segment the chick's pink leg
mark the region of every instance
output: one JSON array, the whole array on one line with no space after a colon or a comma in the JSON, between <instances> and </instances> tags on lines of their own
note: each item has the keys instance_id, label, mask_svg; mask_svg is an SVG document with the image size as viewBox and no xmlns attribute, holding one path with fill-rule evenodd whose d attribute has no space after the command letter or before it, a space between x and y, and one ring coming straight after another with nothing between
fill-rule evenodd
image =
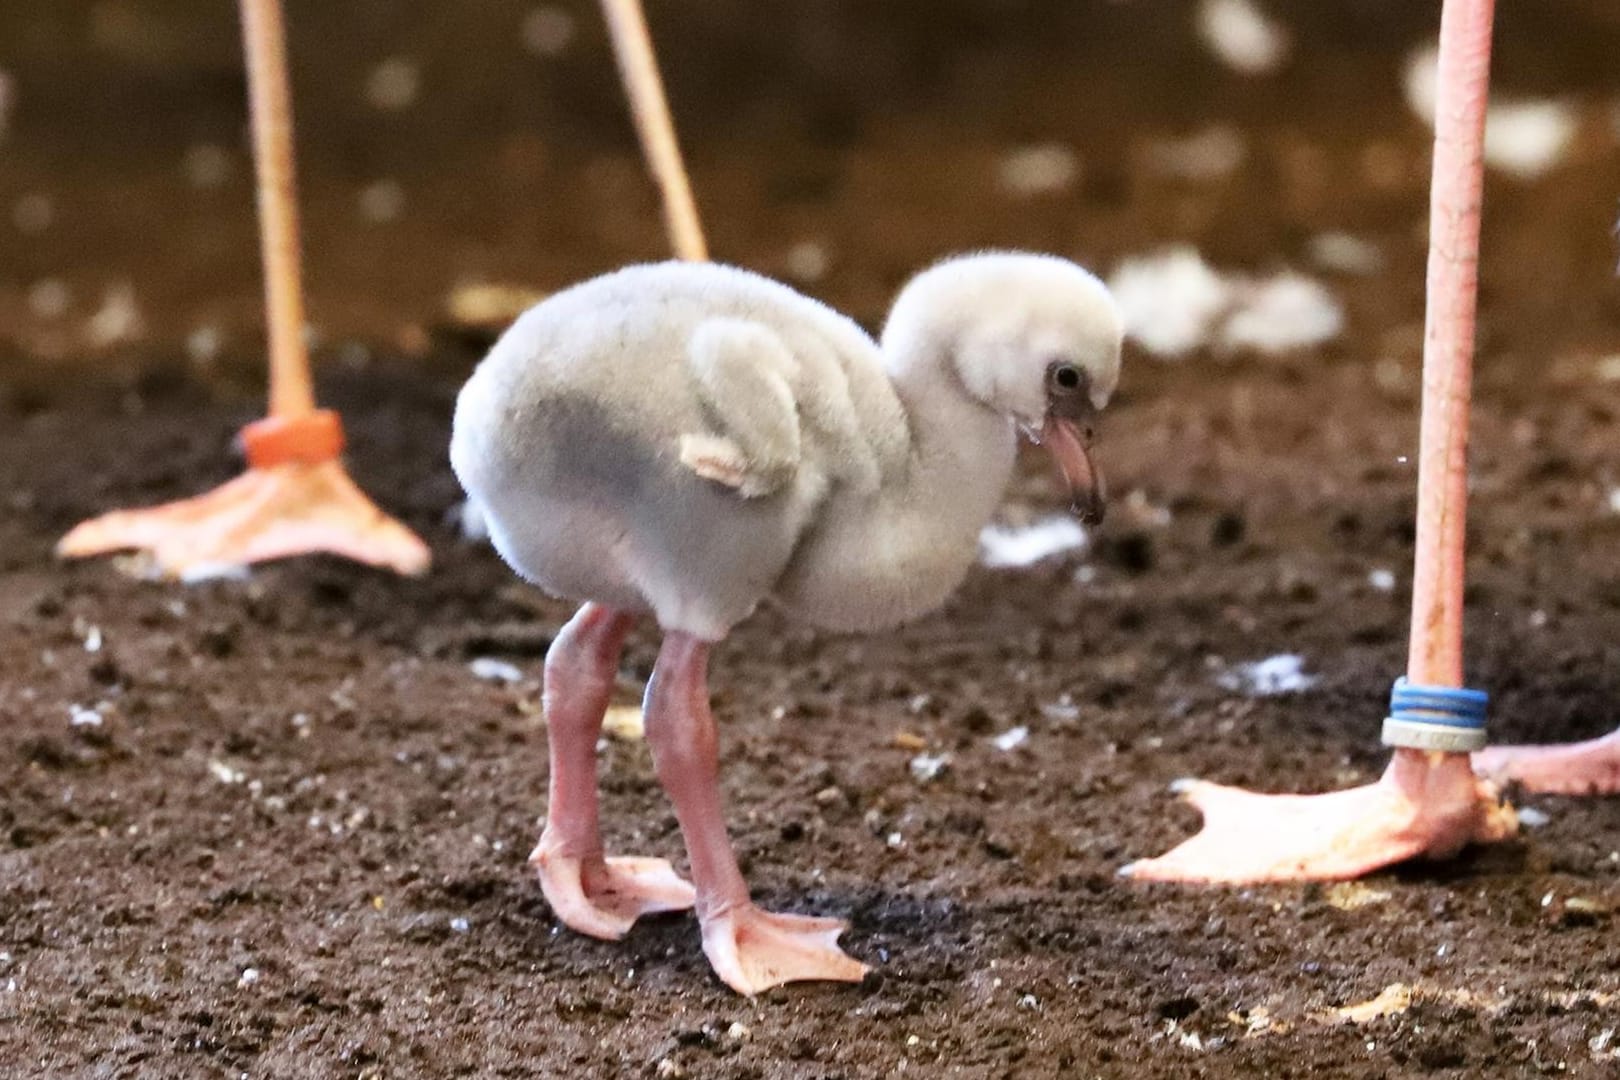
<instances>
[{"instance_id":1,"label":"chick's pink leg","mask_svg":"<svg viewBox=\"0 0 1620 1080\"><path fill-rule=\"evenodd\" d=\"M538 874L543 893L558 919L580 933L611 940L621 938L641 914L688 909L693 904L693 890L663 858L604 857L599 830L596 747L632 618L602 606L588 603L567 623L547 653L544 699L549 741L551 787L547 823L530 861Z\"/></svg>"},{"instance_id":2,"label":"chick's pink leg","mask_svg":"<svg viewBox=\"0 0 1620 1080\"><path fill-rule=\"evenodd\" d=\"M752 903L725 829L718 779L718 735L707 697L706 673L709 644L688 635L674 631L666 637L646 698L646 728L659 778L671 798L685 840L697 893L696 910L702 925L704 951L718 976L739 993L753 994L787 982L816 980L861 981L867 968L842 952L835 942L847 926L841 920L764 912Z\"/></svg>"},{"instance_id":3,"label":"chick's pink leg","mask_svg":"<svg viewBox=\"0 0 1620 1080\"><path fill-rule=\"evenodd\" d=\"M1473 755L1473 768L1480 776L1499 783L1511 782L1533 793L1575 795L1600 794L1620 794L1620 729L1603 737L1573 744L1541 746L1493 746Z\"/></svg>"}]
</instances>

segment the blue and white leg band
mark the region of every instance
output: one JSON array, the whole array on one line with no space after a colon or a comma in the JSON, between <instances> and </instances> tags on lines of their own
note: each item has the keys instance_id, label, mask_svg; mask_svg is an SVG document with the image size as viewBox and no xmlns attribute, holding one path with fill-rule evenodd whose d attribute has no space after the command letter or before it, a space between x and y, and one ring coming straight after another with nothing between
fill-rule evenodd
<instances>
[{"instance_id":1,"label":"blue and white leg band","mask_svg":"<svg viewBox=\"0 0 1620 1080\"><path fill-rule=\"evenodd\" d=\"M1470 753L1484 748L1487 742L1486 721L1488 694L1475 690L1444 687L1412 685L1403 677L1396 681L1392 689L1390 713L1383 724L1382 741L1385 746L1457 753Z\"/></svg>"}]
</instances>

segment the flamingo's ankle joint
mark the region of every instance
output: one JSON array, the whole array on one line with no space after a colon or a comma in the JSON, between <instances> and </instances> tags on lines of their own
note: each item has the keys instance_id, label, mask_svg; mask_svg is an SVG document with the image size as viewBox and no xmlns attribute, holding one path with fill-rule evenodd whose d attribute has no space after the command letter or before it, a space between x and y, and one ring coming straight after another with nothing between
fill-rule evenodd
<instances>
[{"instance_id":1,"label":"flamingo's ankle joint","mask_svg":"<svg viewBox=\"0 0 1620 1080\"><path fill-rule=\"evenodd\" d=\"M1392 688L1390 713L1383 724L1382 741L1385 746L1454 753L1470 753L1483 749L1487 743L1486 723L1488 694L1482 691L1460 688L1411 684L1404 677L1397 680Z\"/></svg>"},{"instance_id":2,"label":"flamingo's ankle joint","mask_svg":"<svg viewBox=\"0 0 1620 1080\"><path fill-rule=\"evenodd\" d=\"M344 448L344 432L339 414L331 410L318 410L304 415L291 417L270 417L245 425L240 434L241 444L248 463L253 469L268 469L291 463L314 465L336 460Z\"/></svg>"}]
</instances>

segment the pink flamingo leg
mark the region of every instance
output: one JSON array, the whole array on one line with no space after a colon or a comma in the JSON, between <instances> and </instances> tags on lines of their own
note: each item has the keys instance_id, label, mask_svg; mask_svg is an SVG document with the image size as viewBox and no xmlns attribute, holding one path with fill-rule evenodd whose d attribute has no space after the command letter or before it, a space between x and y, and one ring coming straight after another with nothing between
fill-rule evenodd
<instances>
[{"instance_id":1,"label":"pink flamingo leg","mask_svg":"<svg viewBox=\"0 0 1620 1080\"><path fill-rule=\"evenodd\" d=\"M596 769L597 743L632 617L595 604L585 604L563 629L546 655L544 702L550 753L550 797L547 824L530 859L547 900L559 920L579 933L610 940L621 938L642 914L690 909L694 896L691 885L679 877L665 859L604 856L600 835Z\"/></svg>"},{"instance_id":2,"label":"pink flamingo leg","mask_svg":"<svg viewBox=\"0 0 1620 1080\"><path fill-rule=\"evenodd\" d=\"M1473 767L1480 776L1497 783L1513 782L1528 792L1567 795L1620 794L1620 729L1603 737L1573 744L1541 746L1494 746L1473 755Z\"/></svg>"},{"instance_id":3,"label":"pink flamingo leg","mask_svg":"<svg viewBox=\"0 0 1620 1080\"><path fill-rule=\"evenodd\" d=\"M1408 676L1414 684L1459 687L1461 682L1467 436L1476 309L1479 226L1483 184L1483 145L1494 0L1445 0L1442 16L1431 214L1414 594ZM1470 842L1490 842L1514 833L1517 823L1512 809L1499 803L1493 788L1475 778L1466 754L1446 754L1398 748L1384 776L1372 785L1322 796L1265 796L1202 782L1183 782L1177 788L1206 815L1203 831L1164 856L1126 866L1121 873L1139 879L1208 882L1278 881L1353 877L1415 856L1448 857Z\"/></svg>"},{"instance_id":4,"label":"pink flamingo leg","mask_svg":"<svg viewBox=\"0 0 1620 1080\"><path fill-rule=\"evenodd\" d=\"M646 698L646 729L660 780L672 801L686 844L696 891L696 910L702 926L704 951L717 975L736 991L750 995L787 982L821 980L859 982L867 968L842 952L835 941L847 927L841 920L765 912L753 904L732 850L724 822L718 779L718 733L709 705L706 677L709 644L689 635L672 631L665 639Z\"/></svg>"},{"instance_id":5,"label":"pink flamingo leg","mask_svg":"<svg viewBox=\"0 0 1620 1080\"><path fill-rule=\"evenodd\" d=\"M242 433L250 468L244 475L204 495L157 507L115 511L81 523L58 543L61 557L86 557L140 548L161 575L183 578L222 567L325 552L410 575L425 572L431 558L428 547L404 525L384 514L353 482L339 459L343 438L337 414L316 409L306 345L294 177L292 117L281 0L240 0L249 80L270 350L269 418L248 426Z\"/></svg>"}]
</instances>

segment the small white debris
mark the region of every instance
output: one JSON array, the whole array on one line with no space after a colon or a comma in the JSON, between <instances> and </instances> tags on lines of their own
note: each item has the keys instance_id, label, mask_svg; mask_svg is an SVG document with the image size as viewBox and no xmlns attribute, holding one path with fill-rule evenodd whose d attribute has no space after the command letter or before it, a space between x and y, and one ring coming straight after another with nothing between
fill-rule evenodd
<instances>
[{"instance_id":1,"label":"small white debris","mask_svg":"<svg viewBox=\"0 0 1620 1080\"><path fill-rule=\"evenodd\" d=\"M785 269L788 276L802 282L813 283L824 278L830 267L830 257L825 247L818 242L806 240L795 244L787 251L784 259Z\"/></svg>"},{"instance_id":2,"label":"small white debris","mask_svg":"<svg viewBox=\"0 0 1620 1080\"><path fill-rule=\"evenodd\" d=\"M655 1068L655 1075L661 1080L684 1080L688 1075L687 1071L673 1059L667 1057L659 1060Z\"/></svg>"},{"instance_id":3,"label":"small white debris","mask_svg":"<svg viewBox=\"0 0 1620 1080\"><path fill-rule=\"evenodd\" d=\"M1025 726L1018 726L996 736L991 740L996 749L1005 752L1010 752L1027 743L1029 736L1029 729Z\"/></svg>"},{"instance_id":4,"label":"small white debris","mask_svg":"<svg viewBox=\"0 0 1620 1080\"><path fill-rule=\"evenodd\" d=\"M71 294L67 285L57 278L45 278L33 284L27 292L27 303L31 313L37 318L51 320L58 319L66 313L71 302Z\"/></svg>"},{"instance_id":5,"label":"small white debris","mask_svg":"<svg viewBox=\"0 0 1620 1080\"><path fill-rule=\"evenodd\" d=\"M358 204L361 215L367 221L380 224L397 219L404 210L405 200L404 190L398 182L390 179L382 179L368 185L360 192Z\"/></svg>"},{"instance_id":6,"label":"small white debris","mask_svg":"<svg viewBox=\"0 0 1620 1080\"><path fill-rule=\"evenodd\" d=\"M1232 287L1205 263L1197 251L1189 247L1175 247L1154 255L1126 258L1115 270L1107 283L1121 312L1127 333L1149 353L1162 357L1175 357L1206 344L1216 320L1232 304Z\"/></svg>"},{"instance_id":7,"label":"small white debris","mask_svg":"<svg viewBox=\"0 0 1620 1080\"><path fill-rule=\"evenodd\" d=\"M1084 548L1088 537L1083 526L1071 516L1053 516L1024 527L1017 527L992 524L981 532L979 540L981 562L985 567L996 569L1028 566L1064 553Z\"/></svg>"},{"instance_id":8,"label":"small white debris","mask_svg":"<svg viewBox=\"0 0 1620 1080\"><path fill-rule=\"evenodd\" d=\"M136 301L133 284L126 281L110 286L104 294L101 306L90 318L87 328L87 337L92 347L105 348L138 338L144 331L144 321Z\"/></svg>"},{"instance_id":9,"label":"small white debris","mask_svg":"<svg viewBox=\"0 0 1620 1080\"><path fill-rule=\"evenodd\" d=\"M1193 181L1213 181L1229 175L1241 166L1248 151L1243 135L1236 129L1223 125L1214 125L1192 135L1156 142L1148 148L1148 162L1154 170L1166 176Z\"/></svg>"},{"instance_id":10,"label":"small white debris","mask_svg":"<svg viewBox=\"0 0 1620 1080\"><path fill-rule=\"evenodd\" d=\"M467 918L458 916L451 919L449 924L452 932L459 934L467 934L470 930L470 923Z\"/></svg>"},{"instance_id":11,"label":"small white debris","mask_svg":"<svg viewBox=\"0 0 1620 1080\"><path fill-rule=\"evenodd\" d=\"M86 652L93 654L100 652L104 644L103 634L99 626L92 625L88 627L84 634L83 645Z\"/></svg>"},{"instance_id":12,"label":"small white debris","mask_svg":"<svg viewBox=\"0 0 1620 1080\"><path fill-rule=\"evenodd\" d=\"M193 330L186 338L186 351L193 364L203 368L212 364L218 356L222 345L222 335L220 329L213 325L203 325Z\"/></svg>"},{"instance_id":13,"label":"small white debris","mask_svg":"<svg viewBox=\"0 0 1620 1080\"><path fill-rule=\"evenodd\" d=\"M1059 144L1043 144L1013 150L1004 156L998 166L998 181L1002 190L1008 194L1025 198L1060 193L1072 187L1078 179L1080 171L1079 159L1071 148Z\"/></svg>"},{"instance_id":14,"label":"small white debris","mask_svg":"<svg viewBox=\"0 0 1620 1080\"><path fill-rule=\"evenodd\" d=\"M1286 59L1290 46L1289 37L1279 24L1272 20L1251 0L1203 0L1198 10L1198 29L1206 45L1229 67L1243 75L1260 75L1273 71Z\"/></svg>"},{"instance_id":15,"label":"small white debris","mask_svg":"<svg viewBox=\"0 0 1620 1080\"><path fill-rule=\"evenodd\" d=\"M1438 51L1433 45L1425 45L1409 55L1403 71L1402 86L1408 106L1413 113L1432 128L1435 120L1436 110Z\"/></svg>"},{"instance_id":16,"label":"small white debris","mask_svg":"<svg viewBox=\"0 0 1620 1080\"><path fill-rule=\"evenodd\" d=\"M521 681L524 677L521 669L511 663L491 657L479 657L472 660L468 665L470 671L477 678L488 681L511 684Z\"/></svg>"},{"instance_id":17,"label":"small white debris","mask_svg":"<svg viewBox=\"0 0 1620 1080\"><path fill-rule=\"evenodd\" d=\"M381 111L398 111L409 107L417 100L420 87L420 69L413 60L403 57L391 57L373 68L366 81L365 98L371 106Z\"/></svg>"},{"instance_id":18,"label":"small white debris","mask_svg":"<svg viewBox=\"0 0 1620 1080\"><path fill-rule=\"evenodd\" d=\"M931 755L925 753L913 757L909 764L909 770L913 778L920 783L926 784L935 780L949 768L951 759L949 754Z\"/></svg>"},{"instance_id":19,"label":"small white debris","mask_svg":"<svg viewBox=\"0 0 1620 1080\"><path fill-rule=\"evenodd\" d=\"M1071 722L1079 718L1080 712L1079 706L1074 703L1070 695L1066 693L1059 697L1058 701L1040 705L1039 710L1043 717L1049 720L1060 722Z\"/></svg>"},{"instance_id":20,"label":"small white debris","mask_svg":"<svg viewBox=\"0 0 1620 1080\"><path fill-rule=\"evenodd\" d=\"M182 158L182 171L191 187L197 190L212 190L223 186L229 178L233 167L231 153L225 148L215 144L204 143L190 146Z\"/></svg>"},{"instance_id":21,"label":"small white debris","mask_svg":"<svg viewBox=\"0 0 1620 1080\"><path fill-rule=\"evenodd\" d=\"M1575 135L1577 123L1573 110L1567 102L1546 100L1506 102L1489 106L1487 117L1485 156L1489 164L1520 179L1533 179L1550 170L1563 160Z\"/></svg>"},{"instance_id":22,"label":"small white debris","mask_svg":"<svg viewBox=\"0 0 1620 1080\"><path fill-rule=\"evenodd\" d=\"M1620 487L1610 489L1606 496L1607 508L1610 513L1620 515Z\"/></svg>"},{"instance_id":23,"label":"small white debris","mask_svg":"<svg viewBox=\"0 0 1620 1080\"><path fill-rule=\"evenodd\" d=\"M245 565L219 562L194 564L181 571L179 579L183 584L191 585L217 581L245 581L251 577L251 569ZM154 565L152 577L161 576Z\"/></svg>"},{"instance_id":24,"label":"small white debris","mask_svg":"<svg viewBox=\"0 0 1620 1080\"><path fill-rule=\"evenodd\" d=\"M103 726L104 717L100 706L88 708L75 704L69 704L70 726L77 728L99 728Z\"/></svg>"},{"instance_id":25,"label":"small white debris","mask_svg":"<svg viewBox=\"0 0 1620 1080\"><path fill-rule=\"evenodd\" d=\"M1132 522L1142 526L1157 528L1169 527L1173 519L1172 513L1168 506L1153 504L1146 491L1140 487L1129 491L1123 501L1123 510Z\"/></svg>"},{"instance_id":26,"label":"small white debris","mask_svg":"<svg viewBox=\"0 0 1620 1080\"><path fill-rule=\"evenodd\" d=\"M1367 579L1369 586L1378 591L1385 592L1393 591L1396 585L1396 577L1392 570L1377 568L1369 572Z\"/></svg>"},{"instance_id":27,"label":"small white debris","mask_svg":"<svg viewBox=\"0 0 1620 1080\"><path fill-rule=\"evenodd\" d=\"M1301 275L1285 273L1243 288L1238 308L1231 315L1220 334L1222 347L1237 350L1248 349L1267 354L1280 354L1319 345L1336 337L1343 328L1343 313L1337 301L1323 285Z\"/></svg>"},{"instance_id":28,"label":"small white debris","mask_svg":"<svg viewBox=\"0 0 1620 1080\"><path fill-rule=\"evenodd\" d=\"M1297 654L1280 654L1258 661L1236 665L1217 674L1216 681L1222 688L1255 696L1274 696L1305 691L1315 686L1320 679L1304 672L1304 658Z\"/></svg>"},{"instance_id":29,"label":"small white debris","mask_svg":"<svg viewBox=\"0 0 1620 1080\"><path fill-rule=\"evenodd\" d=\"M244 773L231 767L218 759L210 759L208 766L209 771L219 782L229 785L241 784L245 778Z\"/></svg>"},{"instance_id":30,"label":"small white debris","mask_svg":"<svg viewBox=\"0 0 1620 1080\"><path fill-rule=\"evenodd\" d=\"M43 233L54 222L55 212L54 202L48 195L37 193L20 196L13 205L12 220L17 230L24 235L34 236Z\"/></svg>"},{"instance_id":31,"label":"small white debris","mask_svg":"<svg viewBox=\"0 0 1620 1080\"><path fill-rule=\"evenodd\" d=\"M1522 99L1494 101L1487 108L1484 155L1487 163L1522 180L1538 178L1562 161L1574 139L1577 127L1575 111L1567 101ZM1436 116L1437 50L1426 46L1409 56L1402 82L1408 104L1414 113L1432 127Z\"/></svg>"},{"instance_id":32,"label":"small white debris","mask_svg":"<svg viewBox=\"0 0 1620 1080\"><path fill-rule=\"evenodd\" d=\"M520 30L520 37L524 47L534 55L550 58L560 55L572 41L575 35L575 19L569 12L561 8L552 6L542 6L534 9L523 20Z\"/></svg>"},{"instance_id":33,"label":"small white debris","mask_svg":"<svg viewBox=\"0 0 1620 1080\"><path fill-rule=\"evenodd\" d=\"M904 846L904 839L902 833L895 831L888 834L885 841L887 847L892 850L897 850Z\"/></svg>"},{"instance_id":34,"label":"small white debris","mask_svg":"<svg viewBox=\"0 0 1620 1080\"><path fill-rule=\"evenodd\" d=\"M1542 629L1546 627L1549 621L1549 615L1545 610L1537 609L1531 612L1528 617L1527 622L1530 628L1535 629Z\"/></svg>"},{"instance_id":35,"label":"small white debris","mask_svg":"<svg viewBox=\"0 0 1620 1080\"><path fill-rule=\"evenodd\" d=\"M724 1038L727 1042L740 1043L749 1041L752 1035L751 1029L739 1022L734 1022L729 1025L724 1034Z\"/></svg>"},{"instance_id":36,"label":"small white debris","mask_svg":"<svg viewBox=\"0 0 1620 1080\"><path fill-rule=\"evenodd\" d=\"M1525 806L1517 808L1516 814L1519 824L1528 828L1540 828L1550 823L1551 819L1550 815L1539 809L1532 807Z\"/></svg>"},{"instance_id":37,"label":"small white debris","mask_svg":"<svg viewBox=\"0 0 1620 1080\"><path fill-rule=\"evenodd\" d=\"M1320 268L1331 273L1359 276L1373 276L1383 271L1385 264L1383 253L1377 245L1344 232L1330 231L1315 235L1308 244L1308 256Z\"/></svg>"},{"instance_id":38,"label":"small white debris","mask_svg":"<svg viewBox=\"0 0 1620 1080\"><path fill-rule=\"evenodd\" d=\"M1025 994L1018 999L1017 1006L1020 1010L1029 1011L1035 1011L1039 1009L1041 1004L1039 998L1032 994Z\"/></svg>"},{"instance_id":39,"label":"small white debris","mask_svg":"<svg viewBox=\"0 0 1620 1080\"><path fill-rule=\"evenodd\" d=\"M1620 382L1620 353L1601 358L1596 365L1597 375L1600 381L1607 382Z\"/></svg>"},{"instance_id":40,"label":"small white debris","mask_svg":"<svg viewBox=\"0 0 1620 1080\"><path fill-rule=\"evenodd\" d=\"M1595 1058L1612 1058L1620 1055L1616 1052L1607 1050L1616 1034L1615 1028L1605 1028L1597 1035L1588 1040L1588 1048Z\"/></svg>"},{"instance_id":41,"label":"small white debris","mask_svg":"<svg viewBox=\"0 0 1620 1080\"><path fill-rule=\"evenodd\" d=\"M259 981L261 974L258 969L251 967L247 967L241 973L238 982L238 988L246 988L251 986Z\"/></svg>"}]
</instances>

